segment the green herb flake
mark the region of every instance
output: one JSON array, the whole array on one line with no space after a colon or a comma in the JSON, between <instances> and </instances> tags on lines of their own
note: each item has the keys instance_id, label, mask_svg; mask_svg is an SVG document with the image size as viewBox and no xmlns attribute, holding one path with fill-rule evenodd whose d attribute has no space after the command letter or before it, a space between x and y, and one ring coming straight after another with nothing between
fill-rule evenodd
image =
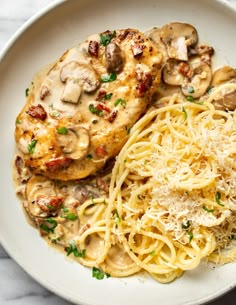
<instances>
[{"instance_id":1,"label":"green herb flake","mask_svg":"<svg viewBox=\"0 0 236 305\"><path fill-rule=\"evenodd\" d=\"M221 193L219 192L217 192L215 198L217 204L221 206L223 206L225 205L221 204Z\"/></svg>"},{"instance_id":2,"label":"green herb flake","mask_svg":"<svg viewBox=\"0 0 236 305\"><path fill-rule=\"evenodd\" d=\"M151 253L150 251L150 254L148 255L153 256L157 253L156 252L154 249Z\"/></svg>"},{"instance_id":3,"label":"green herb flake","mask_svg":"<svg viewBox=\"0 0 236 305\"><path fill-rule=\"evenodd\" d=\"M64 135L68 133L68 128L67 128L63 126L63 127L58 128L57 131L58 134L63 134Z\"/></svg>"},{"instance_id":4,"label":"green herb flake","mask_svg":"<svg viewBox=\"0 0 236 305\"><path fill-rule=\"evenodd\" d=\"M112 97L113 93L108 93L110 94L105 94L104 99L106 100L110 100Z\"/></svg>"},{"instance_id":5,"label":"green herb flake","mask_svg":"<svg viewBox=\"0 0 236 305\"><path fill-rule=\"evenodd\" d=\"M55 208L51 205L49 204L48 203L47 207L50 211L51 210Z\"/></svg>"},{"instance_id":6,"label":"green herb flake","mask_svg":"<svg viewBox=\"0 0 236 305\"><path fill-rule=\"evenodd\" d=\"M79 257L81 258L85 257L86 251L86 249L80 250L77 248L75 240L73 240L69 242L69 245L66 250L67 250L67 256L68 256L73 253L75 257Z\"/></svg>"},{"instance_id":7,"label":"green herb flake","mask_svg":"<svg viewBox=\"0 0 236 305\"><path fill-rule=\"evenodd\" d=\"M65 211L65 213L69 211L66 207L63 207L62 209L64 213Z\"/></svg>"},{"instance_id":8,"label":"green herb flake","mask_svg":"<svg viewBox=\"0 0 236 305\"><path fill-rule=\"evenodd\" d=\"M194 102L194 100L193 96L190 95L186 97L187 101Z\"/></svg>"},{"instance_id":9,"label":"green herb flake","mask_svg":"<svg viewBox=\"0 0 236 305\"><path fill-rule=\"evenodd\" d=\"M192 232L188 231L187 230L187 234L189 235L189 242L190 244L193 238L194 237Z\"/></svg>"},{"instance_id":10,"label":"green herb flake","mask_svg":"<svg viewBox=\"0 0 236 305\"><path fill-rule=\"evenodd\" d=\"M182 111L184 115L185 121L188 117L188 115L184 107L182 107Z\"/></svg>"},{"instance_id":11,"label":"green herb flake","mask_svg":"<svg viewBox=\"0 0 236 305\"><path fill-rule=\"evenodd\" d=\"M193 93L195 92L193 87L191 86L189 87L188 88L188 93L192 94Z\"/></svg>"},{"instance_id":12,"label":"green herb flake","mask_svg":"<svg viewBox=\"0 0 236 305\"><path fill-rule=\"evenodd\" d=\"M46 223L42 223L40 226L40 230L41 229L46 232L49 233L54 233L54 230L57 226L57 222L52 218L47 218L45 219Z\"/></svg>"},{"instance_id":13,"label":"green herb flake","mask_svg":"<svg viewBox=\"0 0 236 305\"><path fill-rule=\"evenodd\" d=\"M125 100L121 98L117 99L114 103L115 108L116 107L120 104L121 104L121 106L125 108L126 106L126 100Z\"/></svg>"},{"instance_id":14,"label":"green herb flake","mask_svg":"<svg viewBox=\"0 0 236 305\"><path fill-rule=\"evenodd\" d=\"M57 111L53 111L55 112L52 112L52 116L56 118L60 116L60 115Z\"/></svg>"},{"instance_id":15,"label":"green herb flake","mask_svg":"<svg viewBox=\"0 0 236 305\"><path fill-rule=\"evenodd\" d=\"M186 230L189 229L189 228L191 224L191 222L189 220L185 223L187 224L182 224L182 228Z\"/></svg>"},{"instance_id":16,"label":"green herb flake","mask_svg":"<svg viewBox=\"0 0 236 305\"><path fill-rule=\"evenodd\" d=\"M121 218L116 208L115 213L115 215L118 220L118 222L121 222Z\"/></svg>"},{"instance_id":17,"label":"green herb flake","mask_svg":"<svg viewBox=\"0 0 236 305\"><path fill-rule=\"evenodd\" d=\"M88 159L93 159L93 156L90 154L89 154L85 157Z\"/></svg>"},{"instance_id":18,"label":"green herb flake","mask_svg":"<svg viewBox=\"0 0 236 305\"><path fill-rule=\"evenodd\" d=\"M92 124L97 124L98 122L98 120L94 119L93 121L92 119Z\"/></svg>"},{"instance_id":19,"label":"green herb flake","mask_svg":"<svg viewBox=\"0 0 236 305\"><path fill-rule=\"evenodd\" d=\"M207 89L207 93L210 94L212 91L214 87L215 86L211 86Z\"/></svg>"},{"instance_id":20,"label":"green herb flake","mask_svg":"<svg viewBox=\"0 0 236 305\"><path fill-rule=\"evenodd\" d=\"M201 102L194 101L196 100L192 97L194 96L189 95L191 96L188 96L186 97L187 101L191 102L192 103L199 104L197 105L202 105L205 103L203 101Z\"/></svg>"},{"instance_id":21,"label":"green herb flake","mask_svg":"<svg viewBox=\"0 0 236 305\"><path fill-rule=\"evenodd\" d=\"M108 33L110 32L106 33L100 34L100 44L104 46L108 45L111 41L116 35L116 31L113 31L113 33Z\"/></svg>"},{"instance_id":22,"label":"green herb flake","mask_svg":"<svg viewBox=\"0 0 236 305\"><path fill-rule=\"evenodd\" d=\"M108 278L110 277L110 274L103 272L101 269L94 267L92 269L92 277L96 278L96 279L100 280L104 279L105 275L107 279Z\"/></svg>"},{"instance_id":23,"label":"green herb flake","mask_svg":"<svg viewBox=\"0 0 236 305\"><path fill-rule=\"evenodd\" d=\"M76 214L72 213L69 213L62 216L62 217L68 220L74 221L78 219L78 216Z\"/></svg>"},{"instance_id":24,"label":"green herb flake","mask_svg":"<svg viewBox=\"0 0 236 305\"><path fill-rule=\"evenodd\" d=\"M17 119L16 122L16 124L21 124L22 123L21 120Z\"/></svg>"},{"instance_id":25,"label":"green herb flake","mask_svg":"<svg viewBox=\"0 0 236 305\"><path fill-rule=\"evenodd\" d=\"M33 141L29 144L28 145L28 151L31 155L32 154L34 153L37 142L37 139L36 139L32 140Z\"/></svg>"},{"instance_id":26,"label":"green herb flake","mask_svg":"<svg viewBox=\"0 0 236 305\"><path fill-rule=\"evenodd\" d=\"M205 206L201 207L207 212L210 213L214 213L214 209L209 209Z\"/></svg>"},{"instance_id":27,"label":"green herb flake","mask_svg":"<svg viewBox=\"0 0 236 305\"><path fill-rule=\"evenodd\" d=\"M130 126L127 130L127 135L129 135L131 131L132 126L131 128Z\"/></svg>"},{"instance_id":28,"label":"green herb flake","mask_svg":"<svg viewBox=\"0 0 236 305\"><path fill-rule=\"evenodd\" d=\"M100 110L96 108L95 108L93 104L89 104L89 111L93 114L97 114L99 116L103 116L103 114L102 110Z\"/></svg>"},{"instance_id":29,"label":"green herb flake","mask_svg":"<svg viewBox=\"0 0 236 305\"><path fill-rule=\"evenodd\" d=\"M100 82L103 83L112 82L116 80L117 78L117 74L115 73L109 73L111 74L104 75L102 76Z\"/></svg>"},{"instance_id":30,"label":"green herb flake","mask_svg":"<svg viewBox=\"0 0 236 305\"><path fill-rule=\"evenodd\" d=\"M25 96L28 97L29 93L29 89L28 87L25 91Z\"/></svg>"}]
</instances>

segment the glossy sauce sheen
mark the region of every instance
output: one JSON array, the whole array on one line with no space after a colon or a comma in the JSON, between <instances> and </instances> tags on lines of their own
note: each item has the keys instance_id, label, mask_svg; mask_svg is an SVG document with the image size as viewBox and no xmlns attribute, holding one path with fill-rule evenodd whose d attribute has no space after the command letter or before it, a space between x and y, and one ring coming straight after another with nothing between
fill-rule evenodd
<instances>
[{"instance_id":1,"label":"glossy sauce sheen","mask_svg":"<svg viewBox=\"0 0 236 305\"><path fill-rule=\"evenodd\" d=\"M109 33L113 37L109 45L118 46L121 53L121 63L110 65L110 56L105 54L109 49L101 44L99 35L92 36L85 42L67 51L51 68L44 77L35 79L30 89L27 102L17 119L15 137L19 149L23 154L26 165L34 174L42 174L50 178L65 180L83 178L101 168L108 159L116 155L124 144L128 136L128 131L144 112L151 100L156 87L160 81L160 73L162 61L162 56L157 46L138 31L129 29ZM96 78L94 90L86 92L85 79L74 76L73 82L68 83L68 71L62 72L63 68L74 69L78 65L92 71ZM75 102L63 101L63 95L73 96L80 87L82 94L76 93L79 97ZM66 135L58 135L57 130L65 128L70 131L71 138L69 144ZM116 76L116 80L105 82L100 80L112 74ZM33 145L33 151L29 152L29 145ZM75 148L75 142L79 143L79 147ZM97 51L94 45L100 46ZM72 149L65 148L73 145ZM113 52L117 54L116 48Z\"/></svg>"}]
</instances>

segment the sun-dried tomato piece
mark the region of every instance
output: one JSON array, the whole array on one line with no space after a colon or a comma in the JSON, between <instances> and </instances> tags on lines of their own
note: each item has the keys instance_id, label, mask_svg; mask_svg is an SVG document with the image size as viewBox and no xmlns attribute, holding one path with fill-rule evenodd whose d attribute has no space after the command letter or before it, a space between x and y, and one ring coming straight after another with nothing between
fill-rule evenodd
<instances>
[{"instance_id":1,"label":"sun-dried tomato piece","mask_svg":"<svg viewBox=\"0 0 236 305\"><path fill-rule=\"evenodd\" d=\"M91 56L98 57L99 45L100 44L96 41L91 41L89 42L88 51Z\"/></svg>"},{"instance_id":2,"label":"sun-dried tomato piece","mask_svg":"<svg viewBox=\"0 0 236 305\"><path fill-rule=\"evenodd\" d=\"M43 121L47 118L47 114L45 110L41 104L39 104L36 106L32 105L29 109L27 113L28 113L31 117L39 119Z\"/></svg>"},{"instance_id":3,"label":"sun-dried tomato piece","mask_svg":"<svg viewBox=\"0 0 236 305\"><path fill-rule=\"evenodd\" d=\"M69 167L71 163L73 160L69 158L65 157L59 157L52 159L46 162L45 163L45 164L49 171L53 172L57 170L62 169Z\"/></svg>"},{"instance_id":4,"label":"sun-dried tomato piece","mask_svg":"<svg viewBox=\"0 0 236 305\"><path fill-rule=\"evenodd\" d=\"M140 57L143 53L143 51L145 47L144 45L136 44L131 47L132 48L133 56L136 57Z\"/></svg>"},{"instance_id":5,"label":"sun-dried tomato piece","mask_svg":"<svg viewBox=\"0 0 236 305\"><path fill-rule=\"evenodd\" d=\"M95 151L96 155L100 157L104 157L108 154L107 153L106 149L102 146L98 146Z\"/></svg>"},{"instance_id":6,"label":"sun-dried tomato piece","mask_svg":"<svg viewBox=\"0 0 236 305\"><path fill-rule=\"evenodd\" d=\"M152 83L152 77L150 73L145 73L145 74L142 80L138 85L137 88L138 96L143 96L148 90L151 87Z\"/></svg>"},{"instance_id":7,"label":"sun-dried tomato piece","mask_svg":"<svg viewBox=\"0 0 236 305\"><path fill-rule=\"evenodd\" d=\"M47 212L52 211L52 212L58 209L61 205L64 199L63 197L55 196L50 196L42 194L39 194L36 198L35 203L36 201L36 203L42 211Z\"/></svg>"},{"instance_id":8,"label":"sun-dried tomato piece","mask_svg":"<svg viewBox=\"0 0 236 305\"><path fill-rule=\"evenodd\" d=\"M117 116L118 112L118 110L113 110L105 119L111 123L114 121Z\"/></svg>"}]
</instances>

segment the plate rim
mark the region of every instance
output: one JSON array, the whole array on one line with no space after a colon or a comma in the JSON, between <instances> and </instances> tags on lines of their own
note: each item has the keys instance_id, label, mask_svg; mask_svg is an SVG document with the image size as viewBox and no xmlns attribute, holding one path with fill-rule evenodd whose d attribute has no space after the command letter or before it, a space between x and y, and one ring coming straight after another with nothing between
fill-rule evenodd
<instances>
[{"instance_id":1,"label":"plate rim","mask_svg":"<svg viewBox=\"0 0 236 305\"><path fill-rule=\"evenodd\" d=\"M11 49L30 27L34 25L38 21L46 15L64 3L68 2L68 0L53 0L52 3L48 4L33 15L21 25L7 41L0 50L0 65L1 65L5 57ZM80 299L76 301L73 297L58 289L49 282L38 277L37 272L31 271L29 267L24 263L20 261L17 257L10 249L7 244L7 242L2 233L0 231L0 243L3 248L12 259L16 262L19 267L38 283L46 289L47 289L56 295L74 304L87 305L92 305L89 303L80 296ZM223 296L231 291L236 288L236 282L226 286L219 290L213 295L209 295L201 299L196 302L194 300L188 302L184 305L198 305L205 304L209 302L213 301ZM234 5L230 0L214 0L215 3L213 5L220 6L225 9L229 12L235 14L235 20L236 18L236 0ZM212 3L212 0L202 0L211 3ZM96 305L96 303L92 304Z\"/></svg>"}]
</instances>

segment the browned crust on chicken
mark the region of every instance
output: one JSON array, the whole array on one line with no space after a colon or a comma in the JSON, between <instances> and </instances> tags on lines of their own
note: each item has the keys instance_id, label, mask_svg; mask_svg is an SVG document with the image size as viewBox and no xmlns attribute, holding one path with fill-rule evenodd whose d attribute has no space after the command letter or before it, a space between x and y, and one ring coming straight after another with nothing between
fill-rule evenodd
<instances>
[{"instance_id":1,"label":"browned crust on chicken","mask_svg":"<svg viewBox=\"0 0 236 305\"><path fill-rule=\"evenodd\" d=\"M105 165L106 161L118 154L128 137L129 130L145 111L150 102L160 80L160 74L162 62L162 57L157 45L137 30L127 29L116 31L107 31L99 35L92 36L83 43L69 50L50 68L48 72L36 77L33 81L26 104L18 116L15 133L16 143L23 156L26 166L35 174L40 174L53 179L69 180L83 178L95 172Z\"/></svg>"}]
</instances>

